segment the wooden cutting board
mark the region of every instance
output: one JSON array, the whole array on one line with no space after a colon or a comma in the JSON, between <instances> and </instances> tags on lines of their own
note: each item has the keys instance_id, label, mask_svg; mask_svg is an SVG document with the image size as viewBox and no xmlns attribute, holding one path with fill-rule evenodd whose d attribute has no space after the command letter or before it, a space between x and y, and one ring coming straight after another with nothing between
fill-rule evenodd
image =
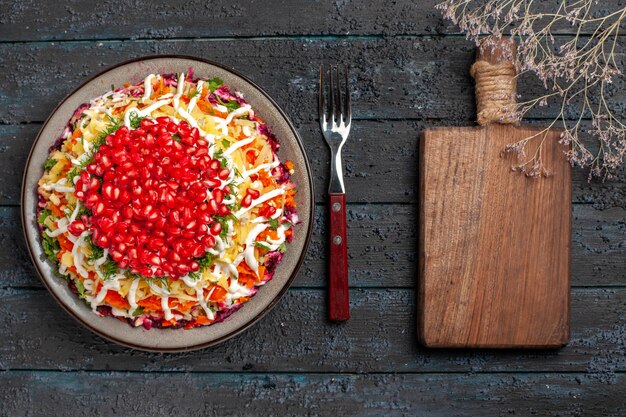
<instances>
[{"instance_id":1,"label":"wooden cutting board","mask_svg":"<svg viewBox=\"0 0 626 417\"><path fill-rule=\"evenodd\" d=\"M422 344L431 347L553 348L565 345L569 336L569 292L571 228L571 167L562 153L568 149L558 143L560 131L549 131L544 144L543 162L552 172L548 178L532 179L511 171L512 160L500 155L505 146L538 132L540 128L493 124L483 127L439 128L426 130L421 136L419 158L419 259L418 336ZM534 152L531 142L527 154Z\"/></svg>"}]
</instances>

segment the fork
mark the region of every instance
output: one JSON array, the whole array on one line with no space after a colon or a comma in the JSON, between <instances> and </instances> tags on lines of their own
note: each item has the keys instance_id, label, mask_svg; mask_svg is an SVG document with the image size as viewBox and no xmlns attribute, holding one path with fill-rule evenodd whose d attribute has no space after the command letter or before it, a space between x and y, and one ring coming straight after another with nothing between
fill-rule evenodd
<instances>
[{"instance_id":1,"label":"fork","mask_svg":"<svg viewBox=\"0 0 626 417\"><path fill-rule=\"evenodd\" d=\"M341 152L350 132L351 122L350 94L348 80L348 68L344 65L345 87L344 95L345 105L342 99L342 93L339 66L330 67L327 88L324 82L325 69L323 64L320 69L319 99L318 108L321 131L331 151L331 174L329 188L330 233L329 288L329 320L334 321L346 321L350 318L346 226L346 197L343 179ZM325 98L326 94L328 98L327 106Z\"/></svg>"}]
</instances>

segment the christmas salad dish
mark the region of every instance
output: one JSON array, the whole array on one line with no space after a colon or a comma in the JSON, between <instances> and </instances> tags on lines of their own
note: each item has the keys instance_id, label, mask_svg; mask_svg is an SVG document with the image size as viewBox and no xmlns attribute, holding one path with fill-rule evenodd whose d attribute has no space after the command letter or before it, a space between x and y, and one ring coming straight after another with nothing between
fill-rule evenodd
<instances>
[{"instance_id":1,"label":"christmas salad dish","mask_svg":"<svg viewBox=\"0 0 626 417\"><path fill-rule=\"evenodd\" d=\"M293 227L299 223L295 205L296 184L290 180L295 165L290 161L280 161L278 139L241 94L230 89L217 78L194 78L192 69L180 74L150 74L141 82L116 88L79 107L69 121L63 134L51 149L38 185L38 220L44 254L58 269L58 275L68 280L69 288L99 315L116 317L136 327L189 328L210 325L223 320L254 296L260 287L271 279L293 236Z\"/></svg>"}]
</instances>

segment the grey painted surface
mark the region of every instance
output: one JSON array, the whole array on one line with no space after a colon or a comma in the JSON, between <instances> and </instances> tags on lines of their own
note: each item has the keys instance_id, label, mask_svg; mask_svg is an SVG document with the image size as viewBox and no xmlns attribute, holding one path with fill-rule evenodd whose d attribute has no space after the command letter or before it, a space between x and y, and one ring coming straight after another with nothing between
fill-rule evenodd
<instances>
[{"instance_id":1,"label":"grey painted surface","mask_svg":"<svg viewBox=\"0 0 626 417\"><path fill-rule=\"evenodd\" d=\"M588 182L585 171L574 170L572 255L572 337L568 346L558 351L508 351L428 350L418 346L415 335L416 209L417 136L427 126L472 125L474 110L472 85L468 73L474 49L431 8L436 1L234 1L188 2L180 6L138 0L125 7L118 2L45 2L0 0L0 235L0 415L179 415L184 408L187 415L378 415L499 416L504 415L625 416L626 326L626 172L620 170L617 182ZM220 346L198 352L169 355L136 352L110 343L84 330L59 308L40 284L26 255L18 216L19 188L26 155L40 126L59 100L86 78L123 59L158 53L185 53L214 59L240 70L262 86L289 112L305 142L320 202L327 182L327 152L317 129L315 109L317 67L320 62L346 61L352 65L355 120L352 138L345 149L353 316L345 326L330 325L325 319L325 206L317 206L313 241L305 263L292 288L279 306L249 331ZM556 111L554 106L534 113L529 123L540 123ZM626 101L623 82L617 82L613 98L619 107ZM537 83L526 79L521 93L538 92ZM572 30L564 26L560 31L566 37Z\"/></svg>"}]
</instances>

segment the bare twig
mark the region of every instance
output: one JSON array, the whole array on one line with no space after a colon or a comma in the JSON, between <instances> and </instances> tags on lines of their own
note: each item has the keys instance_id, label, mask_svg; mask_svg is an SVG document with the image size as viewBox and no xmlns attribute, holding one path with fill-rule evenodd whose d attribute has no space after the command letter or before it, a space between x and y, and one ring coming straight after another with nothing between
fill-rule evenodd
<instances>
[{"instance_id":1,"label":"bare twig","mask_svg":"<svg viewBox=\"0 0 626 417\"><path fill-rule=\"evenodd\" d=\"M619 38L621 25L626 22L626 7L608 11L595 0L562 0L554 11L541 12L536 0L446 0L436 6L446 18L456 24L467 37L477 43L483 35L512 36L518 41L519 73L531 72L536 75L548 91L540 97L532 98L518 104L515 112L522 116L534 108L548 105L552 101L560 101L558 114L548 128L559 126L564 128L560 142L571 146L568 156L572 165L590 168L590 178L594 176L607 178L626 161L626 125L623 120L623 111L618 113L610 104L611 85L617 77L622 77ZM530 176L539 177L547 173L541 158L541 149L546 138L547 130L509 145L504 151L516 155L517 161L513 168ZM598 149L592 153L583 143L580 136L588 132L598 140ZM576 28L574 36L555 36L557 29L565 25ZM527 156L524 151L530 140L541 140L538 150L532 155ZM583 125L590 118L591 127L586 129ZM572 108L577 108L578 115L572 118Z\"/></svg>"}]
</instances>

